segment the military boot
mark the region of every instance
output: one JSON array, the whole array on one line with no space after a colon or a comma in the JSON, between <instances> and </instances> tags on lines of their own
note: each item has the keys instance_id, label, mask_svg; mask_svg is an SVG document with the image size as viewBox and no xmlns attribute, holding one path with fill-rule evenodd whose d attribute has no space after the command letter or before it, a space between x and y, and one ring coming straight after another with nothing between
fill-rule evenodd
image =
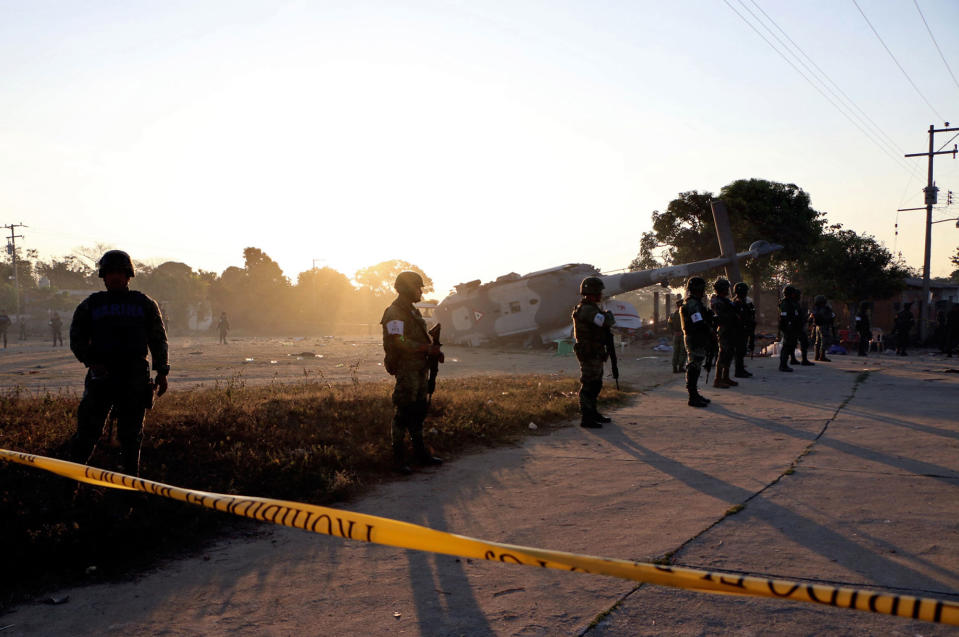
<instances>
[{"instance_id":1,"label":"military boot","mask_svg":"<svg viewBox=\"0 0 959 637\"><path fill-rule=\"evenodd\" d=\"M425 444L423 437L423 425L427 416L428 406L427 401L421 401L415 404L414 420L411 424L410 429L410 436L416 461L423 466L436 466L442 464L443 460L439 457L433 456Z\"/></svg>"},{"instance_id":2,"label":"military boot","mask_svg":"<svg viewBox=\"0 0 959 637\"><path fill-rule=\"evenodd\" d=\"M748 378L753 377L752 373L746 370L746 369L742 364L736 366L736 371L735 369L734 377L739 378Z\"/></svg>"},{"instance_id":3,"label":"military boot","mask_svg":"<svg viewBox=\"0 0 959 637\"><path fill-rule=\"evenodd\" d=\"M732 384L726 380L726 376L722 367L717 366L713 385L715 388L719 388L723 389L732 387Z\"/></svg>"},{"instance_id":4,"label":"military boot","mask_svg":"<svg viewBox=\"0 0 959 637\"><path fill-rule=\"evenodd\" d=\"M139 447L130 446L122 448L120 459L120 472L131 476L138 477L139 471L140 451Z\"/></svg>"},{"instance_id":5,"label":"military boot","mask_svg":"<svg viewBox=\"0 0 959 637\"><path fill-rule=\"evenodd\" d=\"M698 393L697 385L699 376L699 372L692 369L687 368L686 374L688 397L688 405L692 407L703 408L709 404L709 400L705 398Z\"/></svg>"},{"instance_id":6,"label":"military boot","mask_svg":"<svg viewBox=\"0 0 959 637\"><path fill-rule=\"evenodd\" d=\"M725 366L722 371L724 380L729 387L734 387L740 384L736 381L732 380L730 377L730 366Z\"/></svg>"},{"instance_id":7,"label":"military boot","mask_svg":"<svg viewBox=\"0 0 959 637\"><path fill-rule=\"evenodd\" d=\"M827 358L825 354L822 354L819 358L818 360L822 362L831 362L831 359Z\"/></svg>"},{"instance_id":8,"label":"military boot","mask_svg":"<svg viewBox=\"0 0 959 637\"><path fill-rule=\"evenodd\" d=\"M787 364L788 357L788 353L783 352L780 357L779 371L784 372L791 372L795 371Z\"/></svg>"},{"instance_id":9,"label":"military boot","mask_svg":"<svg viewBox=\"0 0 959 637\"><path fill-rule=\"evenodd\" d=\"M405 434L407 427L408 416L405 408L398 407L395 412L391 429L391 442L393 458L393 462L392 469L396 472L403 475L409 475L413 472L406 461L405 454Z\"/></svg>"}]
</instances>

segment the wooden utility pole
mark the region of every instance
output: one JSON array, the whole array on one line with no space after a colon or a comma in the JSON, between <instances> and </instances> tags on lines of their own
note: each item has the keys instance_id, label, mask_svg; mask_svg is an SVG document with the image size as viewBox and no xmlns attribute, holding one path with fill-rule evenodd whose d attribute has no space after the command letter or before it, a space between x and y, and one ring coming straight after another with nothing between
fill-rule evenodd
<instances>
[{"instance_id":1,"label":"wooden utility pole","mask_svg":"<svg viewBox=\"0 0 959 637\"><path fill-rule=\"evenodd\" d=\"M920 343L924 344L927 336L930 319L930 308L931 304L930 291L931 237L932 215L932 207L937 201L937 194L939 189L935 186L933 167L934 155L951 154L955 160L957 153L957 145L950 151L934 151L934 135L938 133L959 131L959 128L948 128L936 129L934 125L930 125L928 132L929 136L929 150L925 153L906 154L905 157L928 156L928 166L927 185L924 189L926 216L922 299L920 309ZM949 122L945 122L945 126L949 127Z\"/></svg>"}]
</instances>

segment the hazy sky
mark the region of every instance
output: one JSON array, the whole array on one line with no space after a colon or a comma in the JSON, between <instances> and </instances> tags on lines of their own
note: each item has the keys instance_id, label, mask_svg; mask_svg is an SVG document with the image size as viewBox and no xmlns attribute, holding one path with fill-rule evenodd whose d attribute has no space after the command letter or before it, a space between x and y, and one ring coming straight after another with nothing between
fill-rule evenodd
<instances>
[{"instance_id":1,"label":"hazy sky","mask_svg":"<svg viewBox=\"0 0 959 637\"><path fill-rule=\"evenodd\" d=\"M897 66L851 0L501 1L84 1L0 0L0 224L24 222L24 244L47 258L100 242L128 250L138 260L176 260L214 272L241 263L244 246L263 248L293 278L317 262L351 275L359 268L394 257L414 262L432 276L441 293L457 282L583 261L607 270L627 267L651 218L682 190L717 191L732 180L755 177L798 184L832 221L875 236L917 268L922 266L923 212L900 213L900 236L895 237L896 208L922 206L927 160L901 154L927 150L929 124L959 123L959 86L940 56L913 0L857 0L910 79ZM917 0L952 72L959 73L959 1ZM823 92L836 104L852 99L852 122L767 44L740 15L783 51L790 38L812 61L792 62L811 78L817 66L836 84ZM933 275L948 274L959 238L955 223L934 224ZM936 183L959 194L959 161L943 155L936 160ZM936 212L936 218L959 217L959 204ZM936 135L936 148L951 143L951 133Z\"/></svg>"}]
</instances>

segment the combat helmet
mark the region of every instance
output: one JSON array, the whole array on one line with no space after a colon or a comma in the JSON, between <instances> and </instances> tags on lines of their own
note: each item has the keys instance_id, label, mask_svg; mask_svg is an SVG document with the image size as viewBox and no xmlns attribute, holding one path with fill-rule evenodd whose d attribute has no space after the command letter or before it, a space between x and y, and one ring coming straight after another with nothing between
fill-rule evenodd
<instances>
[{"instance_id":1,"label":"combat helmet","mask_svg":"<svg viewBox=\"0 0 959 637\"><path fill-rule=\"evenodd\" d=\"M705 292L706 284L705 280L702 277L695 276L688 278L686 285L687 290L691 292L697 292L701 294Z\"/></svg>"},{"instance_id":2,"label":"combat helmet","mask_svg":"<svg viewBox=\"0 0 959 637\"><path fill-rule=\"evenodd\" d=\"M394 284L394 288L399 294L413 295L417 288L424 288L424 282L422 276L416 272L410 271L404 271L397 276Z\"/></svg>"},{"instance_id":3,"label":"combat helmet","mask_svg":"<svg viewBox=\"0 0 959 637\"><path fill-rule=\"evenodd\" d=\"M814 305L818 306L825 305L827 300L825 296L821 294L820 295L816 295L814 299Z\"/></svg>"},{"instance_id":4,"label":"combat helmet","mask_svg":"<svg viewBox=\"0 0 959 637\"><path fill-rule=\"evenodd\" d=\"M113 271L122 271L131 278L135 276L134 268L132 260L127 252L119 250L110 250L103 254L98 263L98 277L103 278L106 272Z\"/></svg>"},{"instance_id":5,"label":"combat helmet","mask_svg":"<svg viewBox=\"0 0 959 637\"><path fill-rule=\"evenodd\" d=\"M736 296L746 297L748 293L749 289L749 285L744 282L737 282L733 287L733 291Z\"/></svg>"},{"instance_id":6,"label":"combat helmet","mask_svg":"<svg viewBox=\"0 0 959 637\"><path fill-rule=\"evenodd\" d=\"M580 285L580 294L585 295L590 294L595 295L602 294L602 291L606 288L601 278L595 276L591 276L583 279Z\"/></svg>"},{"instance_id":7,"label":"combat helmet","mask_svg":"<svg viewBox=\"0 0 959 637\"><path fill-rule=\"evenodd\" d=\"M799 289L791 284L788 284L784 286L782 293L783 298L790 298L794 296L799 296Z\"/></svg>"},{"instance_id":8,"label":"combat helmet","mask_svg":"<svg viewBox=\"0 0 959 637\"><path fill-rule=\"evenodd\" d=\"M726 279L720 276L713 284L714 290L718 293L724 292L728 292L730 288L730 282Z\"/></svg>"}]
</instances>

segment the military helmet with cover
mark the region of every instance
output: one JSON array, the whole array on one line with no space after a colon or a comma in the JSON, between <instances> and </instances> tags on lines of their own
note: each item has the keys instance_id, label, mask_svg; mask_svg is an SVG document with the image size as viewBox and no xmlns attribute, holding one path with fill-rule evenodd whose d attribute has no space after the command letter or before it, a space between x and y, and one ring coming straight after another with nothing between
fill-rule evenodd
<instances>
[{"instance_id":1,"label":"military helmet with cover","mask_svg":"<svg viewBox=\"0 0 959 637\"><path fill-rule=\"evenodd\" d=\"M827 300L825 296L825 295L820 294L815 296L814 301L814 305L818 306L825 305Z\"/></svg>"},{"instance_id":2,"label":"military helmet with cover","mask_svg":"<svg viewBox=\"0 0 959 637\"><path fill-rule=\"evenodd\" d=\"M705 291L706 285L706 281L702 277L695 276L688 278L686 285L687 290L692 291L697 291L701 293Z\"/></svg>"},{"instance_id":3,"label":"military helmet with cover","mask_svg":"<svg viewBox=\"0 0 959 637\"><path fill-rule=\"evenodd\" d=\"M744 297L748 294L749 290L749 285L744 282L737 282L733 287L734 294L738 296Z\"/></svg>"},{"instance_id":4,"label":"military helmet with cover","mask_svg":"<svg viewBox=\"0 0 959 637\"><path fill-rule=\"evenodd\" d=\"M720 277L713 283L713 287L716 292L728 292L730 288L730 283L726 278Z\"/></svg>"},{"instance_id":5,"label":"military helmet with cover","mask_svg":"<svg viewBox=\"0 0 959 637\"><path fill-rule=\"evenodd\" d=\"M784 298L790 298L794 296L798 296L800 291L796 287L791 284L788 284L784 286L782 294Z\"/></svg>"},{"instance_id":6,"label":"military helmet with cover","mask_svg":"<svg viewBox=\"0 0 959 637\"><path fill-rule=\"evenodd\" d=\"M591 276L583 279L580 285L580 294L585 295L589 294L593 295L602 294L602 291L606 288L601 278L595 276Z\"/></svg>"},{"instance_id":7,"label":"military helmet with cover","mask_svg":"<svg viewBox=\"0 0 959 637\"><path fill-rule=\"evenodd\" d=\"M411 295L415 292L417 288L424 288L424 281L419 273L412 271L404 271L399 274L396 279L394 284L394 288L398 293L403 294Z\"/></svg>"},{"instance_id":8,"label":"military helmet with cover","mask_svg":"<svg viewBox=\"0 0 959 637\"><path fill-rule=\"evenodd\" d=\"M106 272L113 271L120 271L132 278L135 274L133 263L129 254L121 250L109 250L103 254L98 263L98 277L103 278Z\"/></svg>"}]
</instances>

